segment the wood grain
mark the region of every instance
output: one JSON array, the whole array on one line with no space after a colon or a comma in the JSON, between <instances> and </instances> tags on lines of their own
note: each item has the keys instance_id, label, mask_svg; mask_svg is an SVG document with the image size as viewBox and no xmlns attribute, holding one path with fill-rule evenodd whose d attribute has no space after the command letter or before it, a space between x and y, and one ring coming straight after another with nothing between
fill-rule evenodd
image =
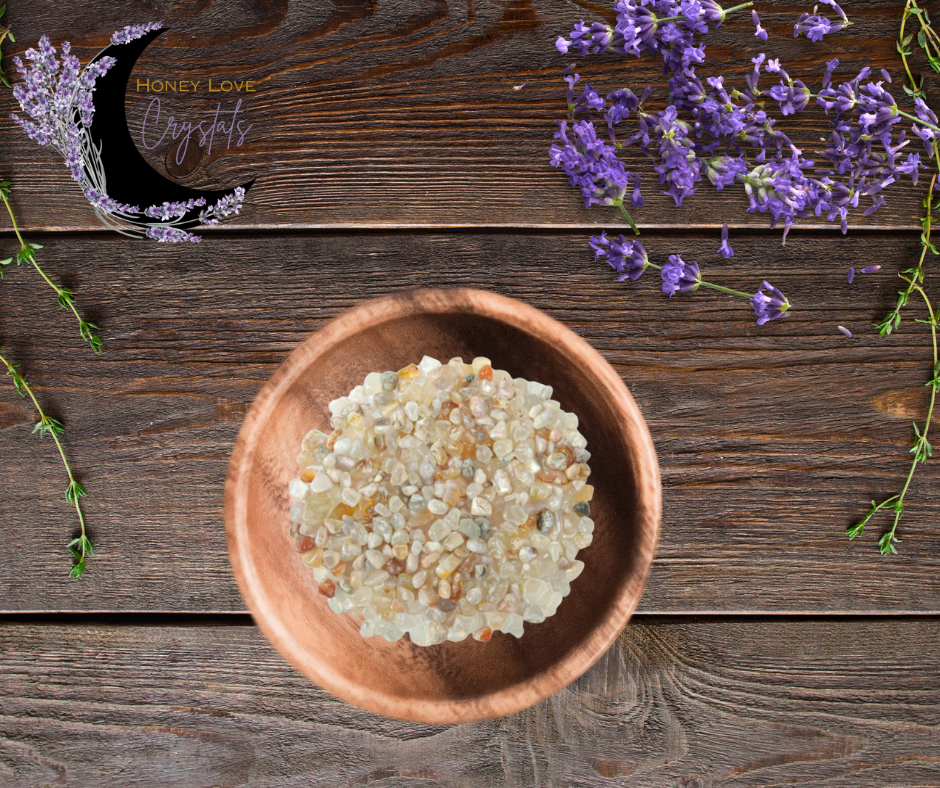
<instances>
[{"instance_id":1,"label":"wood grain","mask_svg":"<svg viewBox=\"0 0 940 788\"><path fill-rule=\"evenodd\" d=\"M629 625L616 645L582 678L531 709L504 718L456 726L426 725L381 718L334 700L286 665L253 627L0 626L0 782L7 788L33 788L42 785L94 788L116 784L144 786L279 788L369 786L476 788L490 787L599 788L618 786L745 788L782 785L853 788L940 785L940 694L936 682L940 637L935 620L881 621L719 621L705 623L655 620Z\"/></svg>"},{"instance_id":2,"label":"wood grain","mask_svg":"<svg viewBox=\"0 0 940 788\"><path fill-rule=\"evenodd\" d=\"M561 173L549 166L547 151L566 98L558 71L574 58L558 54L553 41L579 18L612 18L612 4L566 0L437 0L419 3L339 0L310 3L247 2L148 5L100 0L83 3L81 13L63 13L55 0L10 0L6 18L18 37L3 65L45 33L56 43L68 38L84 63L106 45L111 32L131 22L162 17L169 28L138 61L128 98L128 125L141 150L158 170L167 173L171 142L140 137L151 96L136 91L136 78L202 80L253 79L258 92L246 96L241 115L254 126L241 147L219 141L210 153L193 146L180 166L170 158L169 172L187 185L222 188L258 177L243 214L226 225L245 228L456 227L585 227L618 222L614 209L587 209ZM758 51L782 58L792 75L818 86L824 62L837 55L847 76L865 65L901 72L895 46L899 8L876 0L856 0L851 5L852 27L820 44L793 38L792 25L806 3L765 0L759 10L773 37L765 44L755 39L749 13L740 14L709 36L705 74L721 73L740 88ZM0 160L4 177L14 181L16 210L28 229L98 229L89 206L54 153L31 142L5 116L17 107L9 90L0 92ZM634 215L646 227L714 227L726 223L767 228L767 215L744 213L748 203L739 189L716 192L706 184L679 209L662 193L648 158L631 150L624 161L642 175L648 205ZM662 86L661 63L602 55L583 62L582 76L603 94L627 84L641 92L647 83ZM888 205L870 218L855 215L854 226L918 229L920 194L908 184L889 190ZM161 120L147 129L164 128L167 115L196 122L217 107L219 93L177 93L163 96ZM815 151L828 123L820 109L781 123L806 150ZM652 105L662 106L666 88L658 87ZM897 84L894 91L904 106L907 99ZM826 225L811 217L806 226Z\"/></svg>"},{"instance_id":3,"label":"wood grain","mask_svg":"<svg viewBox=\"0 0 940 788\"><path fill-rule=\"evenodd\" d=\"M261 385L296 344L340 311L377 295L418 286L464 286L490 289L542 308L589 341L623 375L650 426L662 467L665 513L657 557L640 609L646 612L939 611L940 489L935 464L919 470L912 487L899 558L880 558L874 542L886 522L873 523L871 533L850 544L842 531L864 513L869 499L894 494L903 482L914 421L926 405L931 350L916 306L896 336L879 340L869 325L892 304L896 270L907 266L919 248L916 236L846 238L796 234L785 247L761 237L733 236L737 256L726 262L716 255L718 233L650 235L644 239L654 262L675 251L697 260L718 283L752 290L765 278L784 290L796 306L791 317L758 328L746 302L706 291L666 299L652 271L637 283L621 283L603 262L594 263L583 234L385 233L218 237L188 248L138 243L131 258L124 240L41 237L47 270L76 289L79 307L103 326L105 351L97 358L83 347L69 314L58 308L34 272L14 269L0 286L3 345L35 385L44 404L67 424L66 445L90 493L85 508L99 550L80 588L67 577L66 541L74 535L74 514L65 503L63 473L51 444L28 434L32 415L10 386L0 388L0 522L4 523L6 576L0 595L2 610L242 611L226 556L220 504L228 457L243 416ZM883 271L846 283L847 267L882 262ZM836 330L840 324L856 332L851 341Z\"/></svg>"}]
</instances>

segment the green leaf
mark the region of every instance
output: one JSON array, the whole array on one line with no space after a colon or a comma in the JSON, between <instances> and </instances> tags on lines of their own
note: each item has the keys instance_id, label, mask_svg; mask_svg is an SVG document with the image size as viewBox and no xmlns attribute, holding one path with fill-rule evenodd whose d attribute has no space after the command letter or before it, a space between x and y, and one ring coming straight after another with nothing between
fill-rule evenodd
<instances>
[{"instance_id":1,"label":"green leaf","mask_svg":"<svg viewBox=\"0 0 940 788\"><path fill-rule=\"evenodd\" d=\"M862 535L864 531L865 523L861 522L849 527L846 532L850 540Z\"/></svg>"},{"instance_id":2,"label":"green leaf","mask_svg":"<svg viewBox=\"0 0 940 788\"><path fill-rule=\"evenodd\" d=\"M890 532L883 535L879 540L879 545L882 554L886 556L898 553L893 543L898 543L901 541Z\"/></svg>"},{"instance_id":3,"label":"green leaf","mask_svg":"<svg viewBox=\"0 0 940 788\"><path fill-rule=\"evenodd\" d=\"M919 45L925 50L927 49L927 39L925 30L922 28L917 34L917 40Z\"/></svg>"},{"instance_id":4,"label":"green leaf","mask_svg":"<svg viewBox=\"0 0 940 788\"><path fill-rule=\"evenodd\" d=\"M76 565L72 567L69 574L71 578L79 579L83 577L85 570L85 560L80 560Z\"/></svg>"}]
</instances>

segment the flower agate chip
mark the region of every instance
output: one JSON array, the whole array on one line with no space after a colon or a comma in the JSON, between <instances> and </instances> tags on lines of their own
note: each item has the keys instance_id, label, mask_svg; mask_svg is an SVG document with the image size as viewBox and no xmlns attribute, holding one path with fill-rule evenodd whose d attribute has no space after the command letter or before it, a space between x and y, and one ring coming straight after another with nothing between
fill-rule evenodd
<instances>
[{"instance_id":1,"label":"flower agate chip","mask_svg":"<svg viewBox=\"0 0 940 788\"><path fill-rule=\"evenodd\" d=\"M562 410L549 387L493 369L488 358L477 358L467 365L460 357L443 364L427 356L397 372L371 373L347 395L330 403L332 434L312 430L304 439L298 461L302 473L290 482L292 529L297 548L334 613L348 613L361 623L361 634L396 641L406 634L419 647L468 638L488 641L495 630L522 637L524 621L538 623L553 615L584 567L577 553L591 544L594 525L590 517L589 455L575 415Z\"/></svg>"}]
</instances>

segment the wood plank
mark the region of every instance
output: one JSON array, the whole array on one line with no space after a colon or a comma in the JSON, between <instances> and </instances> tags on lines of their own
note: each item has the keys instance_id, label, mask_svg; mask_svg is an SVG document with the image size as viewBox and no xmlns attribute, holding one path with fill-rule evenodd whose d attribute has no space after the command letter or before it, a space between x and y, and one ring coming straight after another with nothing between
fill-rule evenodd
<instances>
[{"instance_id":1,"label":"wood plank","mask_svg":"<svg viewBox=\"0 0 940 788\"><path fill-rule=\"evenodd\" d=\"M659 622L631 623L615 646L581 679L533 708L505 718L457 726L435 726L387 720L336 701L284 663L253 627L0 626L3 660L0 677L0 781L8 788L55 786L172 785L181 788L327 786L536 786L573 788L611 786L837 786L940 786L940 695L935 678L940 667L940 633L935 620Z\"/></svg>"},{"instance_id":2,"label":"wood plank","mask_svg":"<svg viewBox=\"0 0 940 788\"><path fill-rule=\"evenodd\" d=\"M242 115L255 126L241 147L216 145L211 154L194 146L186 165L171 169L184 184L202 187L227 187L258 177L243 213L229 227L286 228L514 226L537 227L593 227L618 221L615 209L587 209L561 173L549 166L547 151L566 98L559 72L572 58L558 54L552 43L579 18L613 17L612 4L547 0L448 0L417 4L355 0L289 4L283 0L271 3L230 2L172 6L165 15L169 30L149 48L134 71L128 102L128 127L150 164L166 174L170 137L148 152L140 136L151 95L136 92L136 79L179 79L217 82L230 77L257 80L257 92L246 98ZM761 3L762 21L774 34L766 44L755 39L748 12L708 36L708 59L701 73L722 73L739 88L758 51L781 57L792 75L816 87L826 61L837 55L846 76L864 65L901 72L895 46L899 8L874 0L852 2L853 26L819 45L792 35L792 26L805 4L770 0ZM0 123L0 150L4 151L3 176L15 182L15 208L29 229L88 229L98 227L92 212L55 153L32 144L11 122ZM10 0L6 19L14 27L18 42L4 49L12 57L46 33L57 43L68 38L84 63L106 45L112 30L157 16L130 2L56 2L52 0ZM650 160L633 150L624 160L644 177L647 205L635 218L646 227L767 226L767 216L747 213L743 191L731 189L719 194L706 185L679 210L659 189ZM606 54L584 62L583 77L604 94L627 83L641 92L647 83L662 85L661 67L654 59L634 60ZM867 219L856 213L855 226L917 228L921 196L907 185L890 189L889 205ZM162 99L161 127L168 113L195 122L218 104L218 94L178 92ZM819 109L779 125L790 130L798 144L814 151L828 123ZM0 94L4 116L16 106L9 91ZM667 96L661 86L651 106L660 107ZM897 84L898 101L908 102Z\"/></svg>"},{"instance_id":3,"label":"wood plank","mask_svg":"<svg viewBox=\"0 0 940 788\"><path fill-rule=\"evenodd\" d=\"M735 236L736 256L726 262L716 255L718 234L645 237L654 262L680 251L725 285L753 290L764 277L783 289L796 306L791 317L758 328L746 302L708 291L666 299L652 271L637 283L621 283L603 262L594 263L583 234L462 234L299 235L214 238L192 249L140 244L137 256L128 259L123 240L84 237L43 239L42 260L52 275L76 288L79 307L102 325L105 351L96 358L82 344L73 321L31 270L13 269L0 286L5 351L19 363L52 414L66 422L66 448L90 492L85 509L99 551L81 585L69 580L65 544L75 531L74 515L63 498L63 472L51 444L28 434L33 416L9 385L0 386L0 506L9 572L0 592L0 610L242 611L243 607L228 566L221 516L222 488L228 457L243 415L262 383L296 344L340 311L383 293L420 286L465 286L491 289L546 310L591 342L621 373L646 415L659 455L665 489L661 544L641 608L644 612L940 611L940 468L929 464L914 480L902 529L901 556L883 560L874 544L886 521L852 544L842 532L865 511L868 499L894 494L904 481L912 420L923 418L930 362L929 334L910 317L894 337L879 340L870 325L891 303L897 269L907 267L920 247L912 236L839 239L798 234L785 246L757 237ZM846 268L877 261L886 268L846 284ZM838 332L837 324L856 332L851 341Z\"/></svg>"}]
</instances>

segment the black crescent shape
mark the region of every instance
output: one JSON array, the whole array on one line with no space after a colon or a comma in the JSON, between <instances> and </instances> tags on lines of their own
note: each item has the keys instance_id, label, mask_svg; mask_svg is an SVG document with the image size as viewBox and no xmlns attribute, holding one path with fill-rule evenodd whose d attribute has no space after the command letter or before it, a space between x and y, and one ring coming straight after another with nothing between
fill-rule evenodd
<instances>
[{"instance_id":1,"label":"black crescent shape","mask_svg":"<svg viewBox=\"0 0 940 788\"><path fill-rule=\"evenodd\" d=\"M97 79L93 99L95 111L89 132L93 143L100 146L108 196L120 202L142 207L199 198L205 198L207 208L223 197L232 193L234 189L216 190L199 190L176 183L160 174L149 165L133 142L126 120L125 96L131 73L139 57L147 47L165 29L158 29L125 44L108 46L90 62L95 62L106 56L115 57L116 63L105 74ZM199 224L198 215L201 209L197 208L184 216L182 222L174 225L189 229ZM255 181L253 180L241 186L247 191ZM141 220L149 222L155 221L141 213Z\"/></svg>"}]
</instances>

